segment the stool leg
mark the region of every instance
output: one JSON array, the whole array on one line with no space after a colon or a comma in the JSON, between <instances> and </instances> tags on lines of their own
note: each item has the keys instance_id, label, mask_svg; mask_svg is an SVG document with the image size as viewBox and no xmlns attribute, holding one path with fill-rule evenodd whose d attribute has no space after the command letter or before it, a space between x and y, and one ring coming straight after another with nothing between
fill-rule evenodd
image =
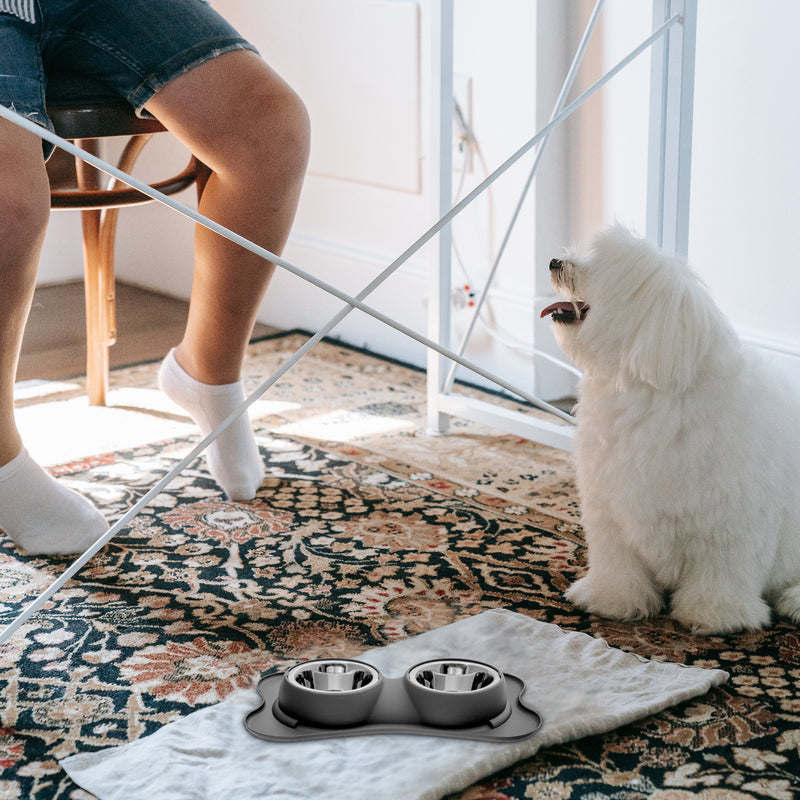
<instances>
[{"instance_id":1,"label":"stool leg","mask_svg":"<svg viewBox=\"0 0 800 800\"><path fill-rule=\"evenodd\" d=\"M104 328L105 317L103 293L105 281L101 280L103 255L100 238L103 211L97 209L81 211L83 232L87 349L87 392L90 405L105 405L108 385L109 358ZM79 190L98 189L100 184L98 172L76 157L76 167ZM97 140L81 140L75 143L97 156L99 149Z\"/></svg>"},{"instance_id":2,"label":"stool leg","mask_svg":"<svg viewBox=\"0 0 800 800\"><path fill-rule=\"evenodd\" d=\"M115 238L119 207L82 210L87 344L87 394L91 405L105 405L108 388L109 362L109 347L116 342L114 252ZM152 133L131 136L124 149L117 166L123 172L129 173ZM86 164L82 159L75 158L79 190L96 190L101 188L100 173ZM211 169L193 157L191 163L194 167L198 201L211 173ZM95 155L99 155L98 139L75 140L78 146ZM108 188L118 188L120 181L114 180Z\"/></svg>"}]
</instances>

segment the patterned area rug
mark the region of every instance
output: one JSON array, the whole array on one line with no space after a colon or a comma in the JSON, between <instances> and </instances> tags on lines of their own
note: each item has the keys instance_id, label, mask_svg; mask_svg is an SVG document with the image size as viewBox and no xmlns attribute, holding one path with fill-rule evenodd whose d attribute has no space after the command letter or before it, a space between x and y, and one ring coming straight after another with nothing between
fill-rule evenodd
<instances>
[{"instance_id":1,"label":"patterned area rug","mask_svg":"<svg viewBox=\"0 0 800 800\"><path fill-rule=\"evenodd\" d=\"M695 637L665 618L632 624L606 621L580 613L563 599L563 591L584 567L585 555L568 455L456 419L448 436L425 435L423 374L334 344L319 345L254 408L254 421L269 474L256 500L249 503L226 502L199 461L192 465L0 651L0 798L88 800L91 796L67 779L56 759L129 741L248 685L263 671L284 669L301 659L348 656L500 606L570 629L584 631L641 656L728 670L732 680L712 693L612 733L550 749L469 789L457 800L588 800L794 798L800 789L800 633L783 620L767 631L724 637ZM57 424L62 435L48 438L54 472L66 483L91 496L113 521L192 447L195 429L154 390L157 364L115 371L109 409L87 409L80 382L20 387L20 418L31 432ZM29 557L0 537L0 622L6 622L69 563L66 559ZM253 387L302 342L297 334L252 344L246 367Z\"/></svg>"}]
</instances>

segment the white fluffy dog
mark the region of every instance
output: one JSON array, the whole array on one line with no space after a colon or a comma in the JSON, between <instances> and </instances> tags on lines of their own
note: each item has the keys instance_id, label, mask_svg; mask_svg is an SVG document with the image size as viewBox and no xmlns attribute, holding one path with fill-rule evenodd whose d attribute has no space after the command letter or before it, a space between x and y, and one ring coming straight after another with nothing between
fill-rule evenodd
<instances>
[{"instance_id":1,"label":"white fluffy dog","mask_svg":"<svg viewBox=\"0 0 800 800\"><path fill-rule=\"evenodd\" d=\"M584 372L579 389L576 442L577 481L588 548L589 572L569 588L566 597L584 610L611 618L634 619L659 613L667 602L673 617L699 634L761 628L770 622L770 602L778 612L800 623L800 402L774 373L742 344L697 277L683 261L667 256L618 225L599 233L587 258L571 253L550 263L552 281L563 301L546 308L541 316L552 314L557 341Z\"/></svg>"}]
</instances>

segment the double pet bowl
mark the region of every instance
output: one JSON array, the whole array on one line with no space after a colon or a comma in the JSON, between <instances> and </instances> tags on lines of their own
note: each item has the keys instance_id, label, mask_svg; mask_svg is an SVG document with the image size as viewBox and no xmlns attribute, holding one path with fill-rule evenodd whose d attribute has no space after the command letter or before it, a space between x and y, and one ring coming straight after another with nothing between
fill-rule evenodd
<instances>
[{"instance_id":1,"label":"double pet bowl","mask_svg":"<svg viewBox=\"0 0 800 800\"><path fill-rule=\"evenodd\" d=\"M495 741L517 741L531 736L541 727L541 717L521 700L525 685L521 679L478 661L457 658L425 661L409 669L402 678L386 678L374 667L362 661L343 659L323 659L301 663L284 673L263 677L257 687L263 701L260 707L246 716L245 726L254 736L273 741L297 741L377 733L407 733Z\"/></svg>"}]
</instances>

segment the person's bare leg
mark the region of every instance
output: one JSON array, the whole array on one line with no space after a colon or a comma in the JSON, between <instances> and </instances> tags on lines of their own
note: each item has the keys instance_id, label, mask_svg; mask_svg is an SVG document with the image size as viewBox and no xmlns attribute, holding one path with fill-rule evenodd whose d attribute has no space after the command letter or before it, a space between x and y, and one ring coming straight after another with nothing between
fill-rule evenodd
<instances>
[{"instance_id":1,"label":"person's bare leg","mask_svg":"<svg viewBox=\"0 0 800 800\"><path fill-rule=\"evenodd\" d=\"M213 171L199 204L201 213L279 255L286 242L296 209L308 157L309 129L305 106L283 80L251 51L238 51L220 56L175 79L154 96L146 107ZM269 263L199 226L195 238L195 269L189 315L183 340L164 363L161 373L162 388L191 414L204 433L214 429L244 398L240 380L243 359L261 301L274 268ZM231 426L208 450L209 464L216 480L232 499L251 500L263 477L263 468L246 415Z\"/></svg>"},{"instance_id":2,"label":"person's bare leg","mask_svg":"<svg viewBox=\"0 0 800 800\"><path fill-rule=\"evenodd\" d=\"M0 123L0 287L0 419L0 466L8 463L21 451L22 441L15 424L13 390L21 342L34 291L37 268L49 213L49 193L40 139L3 119Z\"/></svg>"},{"instance_id":3,"label":"person's bare leg","mask_svg":"<svg viewBox=\"0 0 800 800\"><path fill-rule=\"evenodd\" d=\"M39 138L5 120L0 120L0 528L21 547L33 553L82 552L108 528L106 521L88 501L60 484L36 463L25 450L14 418L14 383L22 338L33 295L39 258L49 215L49 187Z\"/></svg>"}]
</instances>

